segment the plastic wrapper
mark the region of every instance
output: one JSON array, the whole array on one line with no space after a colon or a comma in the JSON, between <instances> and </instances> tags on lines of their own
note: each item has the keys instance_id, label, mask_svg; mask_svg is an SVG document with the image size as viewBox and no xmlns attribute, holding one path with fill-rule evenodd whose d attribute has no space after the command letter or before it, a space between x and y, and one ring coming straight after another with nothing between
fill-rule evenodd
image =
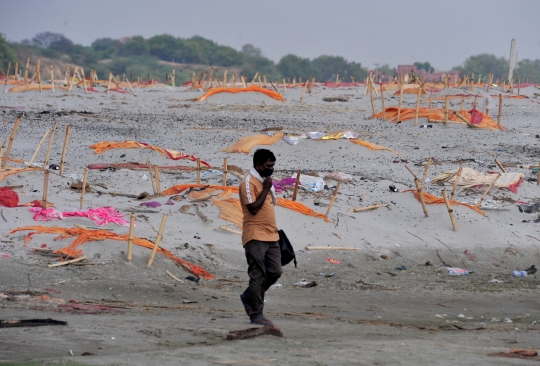
<instances>
[{"instance_id":1,"label":"plastic wrapper","mask_svg":"<svg viewBox=\"0 0 540 366\"><path fill-rule=\"evenodd\" d=\"M296 136L284 136L283 139L288 143L292 145L295 145L299 143L300 141L300 137Z\"/></svg>"},{"instance_id":2,"label":"plastic wrapper","mask_svg":"<svg viewBox=\"0 0 540 366\"><path fill-rule=\"evenodd\" d=\"M325 136L326 136L326 134L322 132L308 132L307 134L308 138L313 139L320 139Z\"/></svg>"},{"instance_id":3,"label":"plastic wrapper","mask_svg":"<svg viewBox=\"0 0 540 366\"><path fill-rule=\"evenodd\" d=\"M313 192L319 192L323 190L324 188L324 182L323 178L319 177L315 177L306 175L300 175L300 180L299 187L307 190ZM296 178L296 176L292 176L291 178Z\"/></svg>"},{"instance_id":4,"label":"plastic wrapper","mask_svg":"<svg viewBox=\"0 0 540 366\"><path fill-rule=\"evenodd\" d=\"M341 172L334 172L326 174L325 174L324 178L332 179L338 181L338 182L347 183L351 181L352 181L353 177L351 175Z\"/></svg>"}]
</instances>

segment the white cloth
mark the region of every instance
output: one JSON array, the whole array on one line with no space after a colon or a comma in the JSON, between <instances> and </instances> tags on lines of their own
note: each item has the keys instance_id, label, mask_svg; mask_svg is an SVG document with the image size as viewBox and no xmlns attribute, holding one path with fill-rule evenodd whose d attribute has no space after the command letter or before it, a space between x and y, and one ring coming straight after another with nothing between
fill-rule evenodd
<instances>
[{"instance_id":1,"label":"white cloth","mask_svg":"<svg viewBox=\"0 0 540 366\"><path fill-rule=\"evenodd\" d=\"M257 179L261 182L264 182L264 177L263 179L254 167L252 167L249 173L249 175L250 175ZM272 200L274 205L275 206L277 202L276 199L276 194L274 186L272 185L270 192L272 196Z\"/></svg>"}]
</instances>

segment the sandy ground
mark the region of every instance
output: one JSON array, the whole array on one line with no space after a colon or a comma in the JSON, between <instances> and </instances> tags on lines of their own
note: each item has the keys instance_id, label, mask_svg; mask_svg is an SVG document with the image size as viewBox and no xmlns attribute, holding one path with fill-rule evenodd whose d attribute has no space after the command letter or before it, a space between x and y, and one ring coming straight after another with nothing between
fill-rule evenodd
<instances>
[{"instance_id":1,"label":"sandy ground","mask_svg":"<svg viewBox=\"0 0 540 366\"><path fill-rule=\"evenodd\" d=\"M161 246L215 274L217 279L198 283L174 281L165 270L183 279L190 274L159 254L151 269L146 266L150 250L135 246L133 263L126 262L126 244L110 241L88 243L82 246L88 265L46 268L54 259L31 252L34 247L62 248L70 243L70 239L54 241L54 235L36 235L26 246L22 239L27 232L9 234L16 227L36 225L71 227L75 224L96 227L89 219L75 218L37 224L26 207L2 209L0 232L0 292L9 297L0 300L0 319L52 318L69 322L68 326L0 329L0 363L19 365L58 364L121 365L226 364L407 365L416 364L525 364L531 361L487 356L515 348L537 348L540 316L537 275L514 279L510 272L537 264L540 256L540 225L521 221L535 219L537 214L520 213L514 202L498 201L498 210L486 210L488 218L462 206L454 208L458 230L454 232L444 205L430 205L427 219L412 193L389 192L392 183L401 191L413 188L413 182L401 159L420 176L429 156L440 162L430 167L428 178L462 166L484 171L497 171L494 159L520 165L539 164L540 105L530 100L504 100L502 122L508 131L472 130L462 125L433 124L433 128L419 129L412 120L400 124L370 119L371 105L362 88L316 89L299 104L301 89L287 89L285 104L257 94L217 95L197 104L187 101L202 93L158 87L137 91L138 96L99 93L86 96L80 88L71 93L8 93L0 95L0 140L10 135L16 116L23 115L11 157L28 160L46 129L59 122L49 163L59 163L66 125L72 125L64 177L51 173L48 198L60 211L78 210L80 194L70 189L70 174L81 174L89 163L147 162L160 165L196 165L186 160L175 162L147 149L113 150L97 155L87 146L103 140L137 140L198 156L217 167L223 160L247 170L251 165L251 154L226 154L219 150L264 128L281 126L288 133L356 131L362 139L395 149L401 158L387 151L374 152L343 139L332 141L303 140L294 147L282 140L270 147L277 155L276 178L289 176L298 170L351 173L355 181L342 185L330 215L332 223L276 207L278 226L286 231L297 252L299 267L287 266L278 287L267 292L266 313L284 333L284 338L269 336L239 341L224 340L229 331L250 328L237 297L247 285L246 265L239 235L218 229L227 222L218 218L218 209L209 202L195 203L212 222L203 223L199 217L178 212L183 201L138 213L135 235L154 241L163 213L169 214ZM104 183L110 191L137 194L153 190L145 172L129 170L106 171L90 170L88 181ZM9 176L0 185L24 185L18 191L22 203L42 198L43 173L38 171ZM504 197L533 203L539 196L537 184L529 169L507 168L512 172L523 172L526 179L515 194L505 189L494 189L485 199L489 203ZM85 207L113 206L128 216L130 210L141 209L138 200L93 192L85 195ZM111 306L114 311L89 314L62 311L54 301L31 300L23 294L42 295L87 304ZM313 202L329 203L331 189L317 195L301 191L298 201L323 214L327 210ZM194 181L191 171L178 174L161 174L161 188ZM473 204L483 192L459 189L456 199ZM307 245L356 247L355 251L305 251ZM351 214L347 209L385 202L390 208ZM464 277L448 277L445 265L468 269L475 272ZM325 103L323 96L349 95L349 102ZM303 279L317 282L317 287L301 288L293 285ZM440 196L441 187L427 183L425 191ZM128 228L110 224L105 227L117 233L127 233ZM414 107L417 96L404 96L405 106ZM385 106L397 105L397 100L386 95ZM523 94L533 96L534 87L522 89ZM341 260L341 264L327 263L328 257ZM42 162L46 148L42 149L36 161ZM238 184L238 179L230 174L231 184ZM208 182L220 185L221 177ZM18 112L6 107L25 107ZM451 89L440 94L461 93ZM457 110L459 99L450 103ZM166 196L155 199L165 204Z\"/></svg>"}]
</instances>

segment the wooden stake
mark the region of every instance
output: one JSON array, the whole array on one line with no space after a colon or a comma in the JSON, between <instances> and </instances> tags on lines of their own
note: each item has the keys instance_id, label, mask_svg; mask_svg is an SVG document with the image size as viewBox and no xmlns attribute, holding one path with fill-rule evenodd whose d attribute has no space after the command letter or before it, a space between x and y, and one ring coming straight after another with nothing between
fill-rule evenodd
<instances>
[{"instance_id":1,"label":"wooden stake","mask_svg":"<svg viewBox=\"0 0 540 366\"><path fill-rule=\"evenodd\" d=\"M415 126L419 125L418 124L419 109L420 103L421 92L421 88L419 86L417 96L417 100L415 114Z\"/></svg>"},{"instance_id":2,"label":"wooden stake","mask_svg":"<svg viewBox=\"0 0 540 366\"><path fill-rule=\"evenodd\" d=\"M383 207L387 207L389 205L385 203L383 204L379 204L363 207L353 209L349 209L348 212L359 212L371 210L376 209Z\"/></svg>"},{"instance_id":3,"label":"wooden stake","mask_svg":"<svg viewBox=\"0 0 540 366\"><path fill-rule=\"evenodd\" d=\"M108 83L107 90L107 94L111 93L110 92L111 86L112 73L109 72Z\"/></svg>"},{"instance_id":4,"label":"wooden stake","mask_svg":"<svg viewBox=\"0 0 540 366\"><path fill-rule=\"evenodd\" d=\"M227 71L229 70L225 70L224 72L223 81L224 87L227 87Z\"/></svg>"},{"instance_id":5,"label":"wooden stake","mask_svg":"<svg viewBox=\"0 0 540 366\"><path fill-rule=\"evenodd\" d=\"M494 159L495 162L502 171L503 173L507 173L506 169L504 167L498 159Z\"/></svg>"},{"instance_id":6,"label":"wooden stake","mask_svg":"<svg viewBox=\"0 0 540 366\"><path fill-rule=\"evenodd\" d=\"M292 197L292 201L296 201L298 188L299 182L300 182L301 170L298 170L296 178L293 192Z\"/></svg>"},{"instance_id":7,"label":"wooden stake","mask_svg":"<svg viewBox=\"0 0 540 366\"><path fill-rule=\"evenodd\" d=\"M153 190L153 193L156 194L156 188L153 177L152 173L153 169L153 168L149 160L148 159L147 163L149 171L149 174Z\"/></svg>"},{"instance_id":8,"label":"wooden stake","mask_svg":"<svg viewBox=\"0 0 540 366\"><path fill-rule=\"evenodd\" d=\"M84 90L86 95L88 93L86 84L86 80L84 70L85 69L81 68L81 72Z\"/></svg>"},{"instance_id":9,"label":"wooden stake","mask_svg":"<svg viewBox=\"0 0 540 366\"><path fill-rule=\"evenodd\" d=\"M427 162L423 176L421 187L423 191L425 184L429 168L432 161L432 158L430 157Z\"/></svg>"},{"instance_id":10,"label":"wooden stake","mask_svg":"<svg viewBox=\"0 0 540 366\"><path fill-rule=\"evenodd\" d=\"M68 125L66 128L65 138L64 141L61 157L60 165L60 169L59 174L62 175L63 175L64 168L65 158L67 147L69 137L70 133L71 125Z\"/></svg>"},{"instance_id":11,"label":"wooden stake","mask_svg":"<svg viewBox=\"0 0 540 366\"><path fill-rule=\"evenodd\" d=\"M4 89L3 91L5 94L7 86L7 85L9 78L9 74L11 66L11 62L9 62L8 65L8 69L5 81Z\"/></svg>"},{"instance_id":12,"label":"wooden stake","mask_svg":"<svg viewBox=\"0 0 540 366\"><path fill-rule=\"evenodd\" d=\"M162 218L161 224L154 245L152 252L147 265L150 268L154 260L155 255L159 246L159 244L162 238L162 235L166 221L168 216L165 213Z\"/></svg>"},{"instance_id":13,"label":"wooden stake","mask_svg":"<svg viewBox=\"0 0 540 366\"><path fill-rule=\"evenodd\" d=\"M410 168L406 165L405 164L406 169L413 175L416 188L417 192L418 192L425 217L429 217L428 211L425 202L422 191L423 191L418 178Z\"/></svg>"},{"instance_id":14,"label":"wooden stake","mask_svg":"<svg viewBox=\"0 0 540 366\"><path fill-rule=\"evenodd\" d=\"M445 96L445 110L444 112L445 120L444 122L446 126L448 123L448 96Z\"/></svg>"},{"instance_id":15,"label":"wooden stake","mask_svg":"<svg viewBox=\"0 0 540 366\"><path fill-rule=\"evenodd\" d=\"M501 129L501 124L502 106L502 94L499 94L499 99L498 114L497 125L498 129Z\"/></svg>"},{"instance_id":16,"label":"wooden stake","mask_svg":"<svg viewBox=\"0 0 540 366\"><path fill-rule=\"evenodd\" d=\"M27 57L27 58L25 70L24 83L25 86L28 82L28 73L30 60L30 56Z\"/></svg>"},{"instance_id":17,"label":"wooden stake","mask_svg":"<svg viewBox=\"0 0 540 366\"><path fill-rule=\"evenodd\" d=\"M373 97L374 89L374 85L372 76L370 73L369 78L369 84L370 100L372 108L372 115L375 115L376 113L374 102L374 95Z\"/></svg>"},{"instance_id":18,"label":"wooden stake","mask_svg":"<svg viewBox=\"0 0 540 366\"><path fill-rule=\"evenodd\" d=\"M398 111L397 122L401 122L401 111L403 96L403 85L401 82L400 87L400 96L399 100Z\"/></svg>"},{"instance_id":19,"label":"wooden stake","mask_svg":"<svg viewBox=\"0 0 540 366\"><path fill-rule=\"evenodd\" d=\"M43 169L47 169L50 153L52 146L55 134L57 127L58 122L55 122L52 129L50 138L47 150L44 161L43 165Z\"/></svg>"},{"instance_id":20,"label":"wooden stake","mask_svg":"<svg viewBox=\"0 0 540 366\"><path fill-rule=\"evenodd\" d=\"M499 178L500 178L501 174L502 173L498 173L496 177L492 182L486 191L479 200L475 206L476 208L480 208L481 203L486 196Z\"/></svg>"},{"instance_id":21,"label":"wooden stake","mask_svg":"<svg viewBox=\"0 0 540 366\"><path fill-rule=\"evenodd\" d=\"M86 255L78 258L66 261L49 264L48 267L50 268L67 265L73 263L79 262L87 259Z\"/></svg>"},{"instance_id":22,"label":"wooden stake","mask_svg":"<svg viewBox=\"0 0 540 366\"><path fill-rule=\"evenodd\" d=\"M134 232L135 213L131 213L130 218L130 225L128 239L127 259L128 263L132 261L132 251Z\"/></svg>"},{"instance_id":23,"label":"wooden stake","mask_svg":"<svg viewBox=\"0 0 540 366\"><path fill-rule=\"evenodd\" d=\"M48 186L49 174L49 170L45 170L44 173L44 185L42 199L42 207L43 209L47 208L47 202Z\"/></svg>"},{"instance_id":24,"label":"wooden stake","mask_svg":"<svg viewBox=\"0 0 540 366\"><path fill-rule=\"evenodd\" d=\"M156 183L156 194L160 194L161 193L160 184L159 168L158 166L154 166L154 170Z\"/></svg>"},{"instance_id":25,"label":"wooden stake","mask_svg":"<svg viewBox=\"0 0 540 366\"><path fill-rule=\"evenodd\" d=\"M326 216L328 216L330 212L334 202L339 189L341 183L339 181L333 193L330 201L329 204L326 214Z\"/></svg>"},{"instance_id":26,"label":"wooden stake","mask_svg":"<svg viewBox=\"0 0 540 366\"><path fill-rule=\"evenodd\" d=\"M49 129L48 129L38 144L35 151L28 164L29 167L31 167L35 159L43 144L45 140L49 134L51 130Z\"/></svg>"},{"instance_id":27,"label":"wooden stake","mask_svg":"<svg viewBox=\"0 0 540 366\"><path fill-rule=\"evenodd\" d=\"M445 201L446 206L451 220L452 226L454 231L457 231L457 227L453 214L453 210L450 205L447 195L446 190L442 190L442 194Z\"/></svg>"},{"instance_id":28,"label":"wooden stake","mask_svg":"<svg viewBox=\"0 0 540 366\"><path fill-rule=\"evenodd\" d=\"M42 93L43 89L42 91L42 86L41 75L40 70L37 70L37 76L39 87L40 93Z\"/></svg>"},{"instance_id":29,"label":"wooden stake","mask_svg":"<svg viewBox=\"0 0 540 366\"><path fill-rule=\"evenodd\" d=\"M55 93L55 89L54 74L53 66L51 65L50 69L51 75L51 87L53 95Z\"/></svg>"},{"instance_id":30,"label":"wooden stake","mask_svg":"<svg viewBox=\"0 0 540 366\"><path fill-rule=\"evenodd\" d=\"M197 184L201 184L201 165L200 158L197 158Z\"/></svg>"},{"instance_id":31,"label":"wooden stake","mask_svg":"<svg viewBox=\"0 0 540 366\"><path fill-rule=\"evenodd\" d=\"M462 95L461 97L460 110L463 110L464 106L464 96Z\"/></svg>"},{"instance_id":32,"label":"wooden stake","mask_svg":"<svg viewBox=\"0 0 540 366\"><path fill-rule=\"evenodd\" d=\"M9 142L7 147L6 154L2 163L2 167L6 167L11 151L14 140L20 123L21 117L17 117L9 139Z\"/></svg>"},{"instance_id":33,"label":"wooden stake","mask_svg":"<svg viewBox=\"0 0 540 366\"><path fill-rule=\"evenodd\" d=\"M454 199L458 184L462 171L463 168L461 166L458 170L456 175L455 176L455 180L452 192L451 193L451 198L449 199L453 200Z\"/></svg>"},{"instance_id":34,"label":"wooden stake","mask_svg":"<svg viewBox=\"0 0 540 366\"><path fill-rule=\"evenodd\" d=\"M223 186L227 186L227 178L228 166L227 162L228 158L225 157L224 159L223 168Z\"/></svg>"},{"instance_id":35,"label":"wooden stake","mask_svg":"<svg viewBox=\"0 0 540 366\"><path fill-rule=\"evenodd\" d=\"M286 88L285 79L283 79L283 93L285 96L286 92Z\"/></svg>"},{"instance_id":36,"label":"wooden stake","mask_svg":"<svg viewBox=\"0 0 540 366\"><path fill-rule=\"evenodd\" d=\"M381 93L381 97L382 109L382 117L384 121L385 119L385 108L384 101L385 103L384 96L383 86L382 83L380 89Z\"/></svg>"},{"instance_id":37,"label":"wooden stake","mask_svg":"<svg viewBox=\"0 0 540 366\"><path fill-rule=\"evenodd\" d=\"M241 79L245 89L246 87L247 89L247 84L244 76L241 76Z\"/></svg>"},{"instance_id":38,"label":"wooden stake","mask_svg":"<svg viewBox=\"0 0 540 366\"><path fill-rule=\"evenodd\" d=\"M300 103L302 103L303 97L304 99L305 92L309 83L309 82L310 81L306 80L304 88L302 92L302 94L300 99Z\"/></svg>"},{"instance_id":39,"label":"wooden stake","mask_svg":"<svg viewBox=\"0 0 540 366\"><path fill-rule=\"evenodd\" d=\"M137 96L129 80L126 78L126 80L130 88L130 89L135 97L136 96Z\"/></svg>"},{"instance_id":40,"label":"wooden stake","mask_svg":"<svg viewBox=\"0 0 540 366\"><path fill-rule=\"evenodd\" d=\"M89 169L86 167L84 171L83 180L83 184L81 192L80 205L80 210L83 210L84 199L84 195L86 190L87 178Z\"/></svg>"},{"instance_id":41,"label":"wooden stake","mask_svg":"<svg viewBox=\"0 0 540 366\"><path fill-rule=\"evenodd\" d=\"M428 105L428 109L431 109L432 99L433 92L434 88L434 85L431 89L429 99Z\"/></svg>"},{"instance_id":42,"label":"wooden stake","mask_svg":"<svg viewBox=\"0 0 540 366\"><path fill-rule=\"evenodd\" d=\"M77 73L78 67L76 66L74 71L73 74L73 75L69 84L68 93L69 94L71 93L75 79Z\"/></svg>"}]
</instances>

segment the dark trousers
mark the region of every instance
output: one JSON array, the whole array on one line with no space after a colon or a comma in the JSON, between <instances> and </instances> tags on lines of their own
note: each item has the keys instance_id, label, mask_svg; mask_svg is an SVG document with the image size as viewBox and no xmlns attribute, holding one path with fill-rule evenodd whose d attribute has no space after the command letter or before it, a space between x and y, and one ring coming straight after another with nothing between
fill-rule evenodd
<instances>
[{"instance_id":1,"label":"dark trousers","mask_svg":"<svg viewBox=\"0 0 540 366\"><path fill-rule=\"evenodd\" d=\"M282 274L281 259L281 251L278 242L267 242L251 240L244 246L248 267L248 274L250 278L249 285L242 295L247 301L252 311L251 320L263 314L264 302L264 295L268 288L276 282Z\"/></svg>"}]
</instances>

